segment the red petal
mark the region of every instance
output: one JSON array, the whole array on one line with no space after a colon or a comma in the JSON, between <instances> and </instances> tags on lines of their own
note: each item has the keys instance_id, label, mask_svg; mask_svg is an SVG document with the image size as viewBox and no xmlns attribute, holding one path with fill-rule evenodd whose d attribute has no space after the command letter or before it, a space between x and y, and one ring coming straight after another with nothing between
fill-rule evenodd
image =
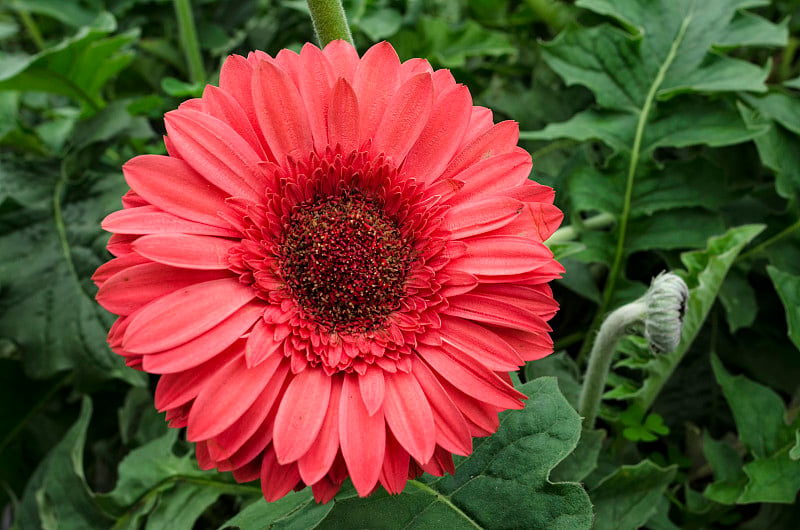
<instances>
[{"instance_id":1,"label":"red petal","mask_svg":"<svg viewBox=\"0 0 800 530\"><path fill-rule=\"evenodd\" d=\"M301 51L298 63L298 88L306 109L313 137L316 151L320 153L329 145L327 127L331 89L334 83L333 70L329 62L321 50L312 44L305 44Z\"/></svg>"},{"instance_id":2,"label":"red petal","mask_svg":"<svg viewBox=\"0 0 800 530\"><path fill-rule=\"evenodd\" d=\"M255 297L255 292L251 287L241 284L236 278L226 278L192 285L158 299L144 308L133 320L127 328L123 342L123 349L138 353L151 353L165 350L182 344L199 336L217 325Z\"/></svg>"},{"instance_id":3,"label":"red petal","mask_svg":"<svg viewBox=\"0 0 800 530\"><path fill-rule=\"evenodd\" d=\"M400 61L395 51L389 43L384 41L373 46L364 54L356 70L353 86L360 105L360 138L372 138L375 133L392 96L396 92L399 80Z\"/></svg>"},{"instance_id":4,"label":"red petal","mask_svg":"<svg viewBox=\"0 0 800 530\"><path fill-rule=\"evenodd\" d=\"M459 409L453 402L428 366L416 357L413 363L413 374L425 394L432 411L436 428L436 443L451 452L465 456L472 452L472 440L465 420Z\"/></svg>"},{"instance_id":5,"label":"red petal","mask_svg":"<svg viewBox=\"0 0 800 530\"><path fill-rule=\"evenodd\" d=\"M253 103L252 90L253 67L244 57L237 55L230 55L223 63L220 73L220 88L233 96L245 113L262 146L270 159L273 159L260 128Z\"/></svg>"},{"instance_id":6,"label":"red petal","mask_svg":"<svg viewBox=\"0 0 800 530\"><path fill-rule=\"evenodd\" d=\"M276 353L283 344L283 339L279 340L275 339L275 326L267 323L262 320L256 323L247 340L246 353L246 358L248 369L257 366L273 354Z\"/></svg>"},{"instance_id":7,"label":"red petal","mask_svg":"<svg viewBox=\"0 0 800 530\"><path fill-rule=\"evenodd\" d=\"M493 371L513 371L518 369L524 362L516 350L494 333L482 326L471 321L441 314L441 325L439 332L443 340L449 343Z\"/></svg>"},{"instance_id":8,"label":"red petal","mask_svg":"<svg viewBox=\"0 0 800 530\"><path fill-rule=\"evenodd\" d=\"M333 40L324 48L323 52L328 59L334 71L334 78L343 78L350 82L353 80L359 61L358 54L353 46L344 40Z\"/></svg>"},{"instance_id":9,"label":"red petal","mask_svg":"<svg viewBox=\"0 0 800 530\"><path fill-rule=\"evenodd\" d=\"M525 399L525 395L520 393L504 382L493 372L478 364L465 361L447 351L442 347L435 347L419 344L417 350L421 357L437 372L457 387L466 391L475 398L486 403L507 409L522 409L523 405L520 400Z\"/></svg>"},{"instance_id":10,"label":"red petal","mask_svg":"<svg viewBox=\"0 0 800 530\"><path fill-rule=\"evenodd\" d=\"M328 117L328 135L330 145L334 147L339 143L344 151L346 153L356 149L360 146L359 133L359 111L358 100L353 89L345 79L341 78L336 82L332 95Z\"/></svg>"},{"instance_id":11,"label":"red petal","mask_svg":"<svg viewBox=\"0 0 800 530\"><path fill-rule=\"evenodd\" d=\"M363 375L358 378L360 393L369 414L373 415L380 409L384 402L385 390L384 374L383 370L377 367L369 367Z\"/></svg>"},{"instance_id":12,"label":"red petal","mask_svg":"<svg viewBox=\"0 0 800 530\"><path fill-rule=\"evenodd\" d=\"M258 166L260 158L250 145L229 126L216 118L200 112L179 110L166 113L165 123L170 138L183 159L196 171L207 180L232 196L243 197L253 201L259 201L265 185L264 177Z\"/></svg>"},{"instance_id":13,"label":"red petal","mask_svg":"<svg viewBox=\"0 0 800 530\"><path fill-rule=\"evenodd\" d=\"M534 332L551 331L545 320L535 313L519 306L520 305L488 295L474 294L474 291L469 293L450 298L449 300L450 306L443 312L452 316L519 330Z\"/></svg>"},{"instance_id":14,"label":"red petal","mask_svg":"<svg viewBox=\"0 0 800 530\"><path fill-rule=\"evenodd\" d=\"M238 242L213 236L178 234L163 234L147 235L138 239L133 243L133 247L136 252L154 261L175 267L202 270L223 270L229 267L229 251L239 246Z\"/></svg>"},{"instance_id":15,"label":"red petal","mask_svg":"<svg viewBox=\"0 0 800 530\"><path fill-rule=\"evenodd\" d=\"M282 359L277 357L254 368L247 369L243 356L224 367L208 380L194 402L190 413L186 439L191 441L206 440L222 432L239 419L258 397L275 373Z\"/></svg>"},{"instance_id":16,"label":"red petal","mask_svg":"<svg viewBox=\"0 0 800 530\"><path fill-rule=\"evenodd\" d=\"M230 346L244 334L260 316L263 312L263 302L255 301L247 304L217 326L193 340L164 352L154 353L145 355L143 359L143 368L150 373L162 374L179 372L192 368L208 360Z\"/></svg>"},{"instance_id":17,"label":"red petal","mask_svg":"<svg viewBox=\"0 0 800 530\"><path fill-rule=\"evenodd\" d=\"M485 197L489 195L498 195L509 196L509 191L525 184L532 170L532 163L531 156L524 150L519 148L507 153L481 160L452 177L463 182L464 186L447 202L452 205L460 204L478 197ZM523 201L517 197L513 197Z\"/></svg>"},{"instance_id":18,"label":"red petal","mask_svg":"<svg viewBox=\"0 0 800 530\"><path fill-rule=\"evenodd\" d=\"M257 432L267 420L269 415L275 416L273 408L277 397L281 395L286 377L289 372L289 364L284 362L280 364L264 389L246 412L238 420L225 430L208 441L209 450L213 458L218 461L227 459L237 452L252 438L258 439ZM262 445L259 451L265 447L269 440Z\"/></svg>"},{"instance_id":19,"label":"red petal","mask_svg":"<svg viewBox=\"0 0 800 530\"><path fill-rule=\"evenodd\" d=\"M414 144L428 121L433 103L433 88L430 74L424 73L415 76L402 85L397 92L390 100L373 139L372 149L374 156L382 152L399 166L403 159Z\"/></svg>"},{"instance_id":20,"label":"red petal","mask_svg":"<svg viewBox=\"0 0 800 530\"><path fill-rule=\"evenodd\" d=\"M390 430L387 430L386 437L386 452L380 476L380 481L389 494L399 494L405 487L408 477L409 466L410 458L409 454L395 438Z\"/></svg>"},{"instance_id":21,"label":"red petal","mask_svg":"<svg viewBox=\"0 0 800 530\"><path fill-rule=\"evenodd\" d=\"M323 369L308 367L293 379L282 398L275 421L273 436L273 442L278 461L283 464L295 461L308 451L318 434L324 420L331 392L331 377L327 375Z\"/></svg>"},{"instance_id":22,"label":"red petal","mask_svg":"<svg viewBox=\"0 0 800 530\"><path fill-rule=\"evenodd\" d=\"M242 352L242 344L236 344L205 363L185 371L161 376L157 385L154 399L156 408L162 412L183 405L196 397L208 381L212 377L227 364L238 358Z\"/></svg>"},{"instance_id":23,"label":"red petal","mask_svg":"<svg viewBox=\"0 0 800 530\"><path fill-rule=\"evenodd\" d=\"M239 233L229 228L224 228L190 221L160 210L153 206L141 206L134 208L124 209L111 213L102 221L101 225L104 230L117 234L183 233L236 237Z\"/></svg>"},{"instance_id":24,"label":"red petal","mask_svg":"<svg viewBox=\"0 0 800 530\"><path fill-rule=\"evenodd\" d=\"M413 458L421 462L427 462L432 455L435 447L435 428L433 416L428 400L416 380L411 374L400 372L386 376L386 396L384 407L386 422L399 442Z\"/></svg>"},{"instance_id":25,"label":"red petal","mask_svg":"<svg viewBox=\"0 0 800 530\"><path fill-rule=\"evenodd\" d=\"M274 502L281 498L291 491L297 484L300 480L300 476L297 467L295 463L284 465L279 464L276 457L274 448L270 447L265 453L263 457L262 468L260 477L262 490L265 499L269 502Z\"/></svg>"},{"instance_id":26,"label":"red petal","mask_svg":"<svg viewBox=\"0 0 800 530\"><path fill-rule=\"evenodd\" d=\"M553 261L552 252L544 245L538 241L512 236L487 236L471 238L462 241L467 245L465 255L452 260L447 267L477 275L506 275L523 273L535 270Z\"/></svg>"},{"instance_id":27,"label":"red petal","mask_svg":"<svg viewBox=\"0 0 800 530\"><path fill-rule=\"evenodd\" d=\"M342 377L332 377L332 385L327 409L325 417L316 439L310 448L298 461L298 466L301 476L306 484L314 484L323 478L328 472L333 464L339 449L339 410L342 387Z\"/></svg>"},{"instance_id":28,"label":"red petal","mask_svg":"<svg viewBox=\"0 0 800 530\"><path fill-rule=\"evenodd\" d=\"M453 177L468 167L484 159L506 153L517 147L519 135L519 125L513 121L504 121L496 125L472 141L455 157L442 174L441 178Z\"/></svg>"},{"instance_id":29,"label":"red petal","mask_svg":"<svg viewBox=\"0 0 800 530\"><path fill-rule=\"evenodd\" d=\"M122 257L114 258L100 266L94 273L91 278L99 287L112 276L130 267L150 262L149 260L135 254L130 254Z\"/></svg>"},{"instance_id":30,"label":"red petal","mask_svg":"<svg viewBox=\"0 0 800 530\"><path fill-rule=\"evenodd\" d=\"M342 454L346 463L352 482L360 496L367 496L372 490L377 482L382 467L385 450L385 422L382 410L370 416L361 397L356 374L347 374L344 379L339 412L339 435Z\"/></svg>"},{"instance_id":31,"label":"red petal","mask_svg":"<svg viewBox=\"0 0 800 530\"><path fill-rule=\"evenodd\" d=\"M282 165L287 155L305 157L313 150L313 141L310 126L303 102L294 83L283 69L269 61L261 61L256 68L252 89L255 109L260 127L267 142L278 163Z\"/></svg>"},{"instance_id":32,"label":"red petal","mask_svg":"<svg viewBox=\"0 0 800 530\"><path fill-rule=\"evenodd\" d=\"M506 197L493 197L485 199L467 202L451 208L445 215L442 227L450 231L453 237L459 239L477 235L497 229L513 221L523 210L523 203Z\"/></svg>"},{"instance_id":33,"label":"red petal","mask_svg":"<svg viewBox=\"0 0 800 530\"><path fill-rule=\"evenodd\" d=\"M255 131L246 112L233 96L223 89L210 85L206 85L202 96L203 111L227 124L252 147L254 151L263 159L267 159L261 141Z\"/></svg>"},{"instance_id":34,"label":"red petal","mask_svg":"<svg viewBox=\"0 0 800 530\"><path fill-rule=\"evenodd\" d=\"M218 216L217 212L229 210L225 202L226 195L193 170L185 161L173 157L156 155L140 155L123 164L123 173L128 184L145 200L163 210L196 222L228 228L228 224Z\"/></svg>"},{"instance_id":35,"label":"red petal","mask_svg":"<svg viewBox=\"0 0 800 530\"><path fill-rule=\"evenodd\" d=\"M472 104L472 100L468 89L462 85L450 87L447 91L437 96L429 119L414 145L408 153L403 164L403 169L409 177L427 183L431 183L437 180L452 158L459 146L470 119Z\"/></svg>"},{"instance_id":36,"label":"red petal","mask_svg":"<svg viewBox=\"0 0 800 530\"><path fill-rule=\"evenodd\" d=\"M215 271L188 271L156 263L144 263L125 268L104 282L96 296L97 301L107 310L119 315L126 315L160 297L190 285L223 278L229 276L229 272Z\"/></svg>"}]
</instances>

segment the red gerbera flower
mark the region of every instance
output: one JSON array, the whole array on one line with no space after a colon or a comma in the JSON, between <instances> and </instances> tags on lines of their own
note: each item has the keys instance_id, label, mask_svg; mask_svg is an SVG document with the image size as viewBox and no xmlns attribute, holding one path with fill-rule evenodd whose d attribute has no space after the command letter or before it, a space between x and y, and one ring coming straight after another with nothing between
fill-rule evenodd
<instances>
[{"instance_id":1,"label":"red gerbera flower","mask_svg":"<svg viewBox=\"0 0 800 530\"><path fill-rule=\"evenodd\" d=\"M434 71L425 59L401 62L388 42L373 46L360 59L352 45L337 40L321 50L309 44L298 54L283 49L274 59L261 51L226 59L219 83L165 116L168 156L140 155L122 167L131 191L123 197L124 209L107 216L102 227L113 233L108 248L116 257L95 272L99 303L120 317L109 332L109 342L130 366L161 375L154 400L173 428L187 426L201 467L230 471L239 482L260 478L265 498L271 501L309 484L318 502L328 502L348 475L362 497L381 483L390 494L402 491L408 477L454 471L451 453L469 455L473 436L486 436L498 429L498 411L521 407L524 396L513 388L507 372L553 351L547 321L558 310L547 282L564 272L543 242L560 223L563 214L553 206L553 190L530 181L531 157L517 145L518 125L510 121L494 124L490 110L472 104L470 93L445 70Z\"/></svg>"}]
</instances>

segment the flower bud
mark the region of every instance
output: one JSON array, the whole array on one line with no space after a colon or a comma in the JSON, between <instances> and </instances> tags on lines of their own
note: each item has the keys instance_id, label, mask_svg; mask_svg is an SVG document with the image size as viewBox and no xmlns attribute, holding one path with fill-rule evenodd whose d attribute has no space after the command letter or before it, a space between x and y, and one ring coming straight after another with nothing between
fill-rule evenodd
<instances>
[{"instance_id":1,"label":"flower bud","mask_svg":"<svg viewBox=\"0 0 800 530\"><path fill-rule=\"evenodd\" d=\"M645 319L645 335L651 350L655 353L669 353L675 350L680 342L683 320L689 295L689 291L685 282L678 276L670 272L662 273L654 278L648 291L645 296L647 311Z\"/></svg>"}]
</instances>

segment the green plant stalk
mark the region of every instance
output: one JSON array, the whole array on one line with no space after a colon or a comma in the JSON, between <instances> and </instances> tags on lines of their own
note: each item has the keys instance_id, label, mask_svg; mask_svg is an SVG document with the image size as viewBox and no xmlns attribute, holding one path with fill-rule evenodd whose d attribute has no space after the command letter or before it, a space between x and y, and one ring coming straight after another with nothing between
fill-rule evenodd
<instances>
[{"instance_id":1,"label":"green plant stalk","mask_svg":"<svg viewBox=\"0 0 800 530\"><path fill-rule=\"evenodd\" d=\"M199 43L192 13L191 0L173 0L173 4L175 10L179 28L179 39L187 61L190 79L192 83L201 84L205 83L205 75Z\"/></svg>"},{"instance_id":2,"label":"green plant stalk","mask_svg":"<svg viewBox=\"0 0 800 530\"><path fill-rule=\"evenodd\" d=\"M16 1L11 5L16 11L22 23L38 50L41 51L46 48L46 44L40 31L37 24L30 15L27 10L17 6Z\"/></svg>"},{"instance_id":3,"label":"green plant stalk","mask_svg":"<svg viewBox=\"0 0 800 530\"><path fill-rule=\"evenodd\" d=\"M608 310L615 288L623 267L627 230L631 209L634 182L639 160L644 131L650 112L660 86L663 82L687 30L692 17L688 15L684 19L668 53L649 89L638 119L628 168L622 212L619 219L617 243L614 257L604 290L602 303L591 324L590 330L594 330L601 324L603 316ZM588 339L583 345L577 359L578 364L582 363L591 344Z\"/></svg>"},{"instance_id":4,"label":"green plant stalk","mask_svg":"<svg viewBox=\"0 0 800 530\"><path fill-rule=\"evenodd\" d=\"M642 320L646 316L647 307L643 298L619 308L608 316L601 326L593 345L581 391L578 410L583 418L583 429L592 429L596 420L610 368L616 349L617 344L631 325Z\"/></svg>"},{"instance_id":5,"label":"green plant stalk","mask_svg":"<svg viewBox=\"0 0 800 530\"><path fill-rule=\"evenodd\" d=\"M738 256L735 262L736 263L757 255L773 244L781 240L790 235L799 229L800 229L800 218L797 221L778 233L744 253Z\"/></svg>"},{"instance_id":6,"label":"green plant stalk","mask_svg":"<svg viewBox=\"0 0 800 530\"><path fill-rule=\"evenodd\" d=\"M353 44L352 34L345 15L341 0L307 0L312 22L319 44L323 47L332 41L341 39Z\"/></svg>"}]
</instances>

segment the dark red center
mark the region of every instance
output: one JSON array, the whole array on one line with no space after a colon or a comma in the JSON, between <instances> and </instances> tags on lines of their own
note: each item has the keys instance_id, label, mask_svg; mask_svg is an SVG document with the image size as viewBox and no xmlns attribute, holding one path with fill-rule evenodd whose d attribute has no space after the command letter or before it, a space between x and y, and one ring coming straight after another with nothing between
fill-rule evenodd
<instances>
[{"instance_id":1,"label":"dark red center","mask_svg":"<svg viewBox=\"0 0 800 530\"><path fill-rule=\"evenodd\" d=\"M304 311L330 330L343 331L364 331L380 327L391 312L397 309L404 292L404 284L411 260L411 248L403 238L394 222L383 214L380 207L358 194L327 198L302 206L292 215L281 246L281 274Z\"/></svg>"}]
</instances>

